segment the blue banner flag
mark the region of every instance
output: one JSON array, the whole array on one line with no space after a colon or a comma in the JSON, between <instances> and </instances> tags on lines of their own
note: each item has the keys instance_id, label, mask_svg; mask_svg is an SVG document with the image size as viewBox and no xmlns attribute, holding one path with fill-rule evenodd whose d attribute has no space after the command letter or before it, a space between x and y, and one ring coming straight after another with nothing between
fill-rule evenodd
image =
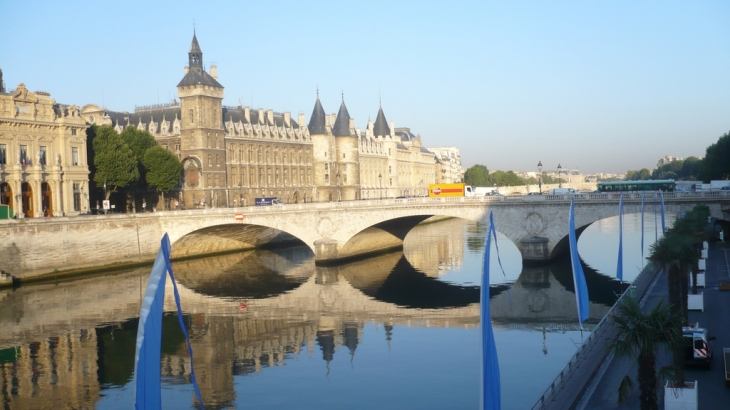
<instances>
[{"instance_id":1,"label":"blue banner flag","mask_svg":"<svg viewBox=\"0 0 730 410\"><path fill-rule=\"evenodd\" d=\"M646 191L643 191L642 201L641 206L641 253L642 267L644 264L644 228L645 220L644 222L645 206L645 197Z\"/></svg>"},{"instance_id":2,"label":"blue banner flag","mask_svg":"<svg viewBox=\"0 0 730 410\"><path fill-rule=\"evenodd\" d=\"M617 277L622 283L623 279L623 245L622 247L623 234L622 230L623 224L623 193L620 197L619 210L619 243L618 254L617 273Z\"/></svg>"},{"instance_id":3,"label":"blue banner flag","mask_svg":"<svg viewBox=\"0 0 730 410\"><path fill-rule=\"evenodd\" d=\"M481 395L481 404L480 408L483 410L501 410L501 388L499 367L491 319L489 292L489 274L491 241L493 236L496 244L496 230L494 227L493 215L490 210L489 223L489 227L487 233L487 241L485 247L480 295L481 316L480 321L482 333L482 372Z\"/></svg>"},{"instance_id":4,"label":"blue banner flag","mask_svg":"<svg viewBox=\"0 0 730 410\"><path fill-rule=\"evenodd\" d=\"M178 293L170 261L170 239L166 233L161 240L161 246L153 265L141 307L136 344L135 361L135 368L133 381L135 402L135 409L156 410L161 408L161 354L162 320L166 277L169 272L173 287L179 322L186 340L191 366L191 378L196 395L202 410L203 404L193 368L193 358L189 338L182 319L182 311Z\"/></svg>"},{"instance_id":5,"label":"blue banner flag","mask_svg":"<svg viewBox=\"0 0 730 410\"><path fill-rule=\"evenodd\" d=\"M661 216L662 232L664 235L665 231L665 210L663 197L663 193L660 189L659 192L659 193L661 201Z\"/></svg>"},{"instance_id":6,"label":"blue banner flag","mask_svg":"<svg viewBox=\"0 0 730 410\"><path fill-rule=\"evenodd\" d=\"M584 274L578 254L575 230L574 198L571 198L571 202L569 216L569 239L571 262L573 273L574 284L579 322L581 329L583 328L583 323L589 316L589 303L587 286Z\"/></svg>"}]
</instances>

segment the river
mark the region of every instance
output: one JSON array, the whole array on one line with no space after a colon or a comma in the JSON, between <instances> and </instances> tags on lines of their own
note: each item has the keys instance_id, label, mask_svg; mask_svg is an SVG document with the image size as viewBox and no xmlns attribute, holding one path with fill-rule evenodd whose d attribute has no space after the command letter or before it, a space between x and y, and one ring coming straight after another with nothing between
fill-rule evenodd
<instances>
[{"instance_id":1,"label":"river","mask_svg":"<svg viewBox=\"0 0 730 410\"><path fill-rule=\"evenodd\" d=\"M194 368L206 408L266 409L478 409L480 376L479 285L486 226L456 219L420 225L407 236L402 250L336 267L315 267L311 252L304 246L246 252L173 263L194 353ZM28 286L0 292L0 382L4 409L86 408L125 409L133 406L133 363L140 302L150 267L63 282ZM498 264L496 247L492 249L490 299L500 369L503 409L529 409L616 300L616 296L625 287L615 279L618 244L618 218L609 218L589 226L580 237L579 248L589 286L590 318L583 331L579 330L569 262L563 259L546 266L523 267L516 245L498 234L498 253L505 273ZM162 347L163 409L198 408L190 381L190 363L168 290ZM641 220L636 214L624 217L624 280L631 281L642 267ZM645 217L645 257L656 232L653 215Z\"/></svg>"}]
</instances>

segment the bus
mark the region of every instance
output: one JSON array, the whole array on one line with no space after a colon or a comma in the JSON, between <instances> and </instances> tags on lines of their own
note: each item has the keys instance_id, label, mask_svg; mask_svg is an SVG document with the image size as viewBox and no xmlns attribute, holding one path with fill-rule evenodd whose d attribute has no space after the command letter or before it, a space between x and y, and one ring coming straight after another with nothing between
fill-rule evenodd
<instances>
[{"instance_id":1,"label":"bus","mask_svg":"<svg viewBox=\"0 0 730 410\"><path fill-rule=\"evenodd\" d=\"M600 182L597 183L597 190L600 192L628 192L655 191L660 190L664 192L675 192L675 181L670 179L671 180L653 180L631 181L622 181Z\"/></svg>"}]
</instances>

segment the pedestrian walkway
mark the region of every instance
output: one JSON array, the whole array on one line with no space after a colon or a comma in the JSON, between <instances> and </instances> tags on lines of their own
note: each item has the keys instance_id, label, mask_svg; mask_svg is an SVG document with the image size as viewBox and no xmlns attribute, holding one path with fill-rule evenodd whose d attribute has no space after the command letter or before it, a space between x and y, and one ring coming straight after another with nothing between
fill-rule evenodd
<instances>
[{"instance_id":1,"label":"pedestrian walkway","mask_svg":"<svg viewBox=\"0 0 730 410\"><path fill-rule=\"evenodd\" d=\"M698 322L702 328L707 328L710 336L715 336L716 340L711 342L714 352L710 370L691 367L686 369L685 374L688 381L697 380L699 390L699 410L730 410L730 388L725 388L724 367L722 352L723 347L730 347L730 291L717 289L720 283L730 282L730 249L725 249L722 243L712 242L710 246L706 270L706 287L698 290L704 293L704 311L689 311L689 322ZM575 408L579 410L619 410L640 409L638 385L636 378L637 367L634 362L627 359L616 359L609 355L598 370ZM666 300L668 294L666 273L662 272L657 275L640 302L645 311L652 309L660 300ZM635 387L627 403L619 406L617 389L621 381L627 374L635 381ZM658 367L670 365L672 361L670 354L658 354ZM663 408L664 392L661 388L657 390L660 408Z\"/></svg>"}]
</instances>

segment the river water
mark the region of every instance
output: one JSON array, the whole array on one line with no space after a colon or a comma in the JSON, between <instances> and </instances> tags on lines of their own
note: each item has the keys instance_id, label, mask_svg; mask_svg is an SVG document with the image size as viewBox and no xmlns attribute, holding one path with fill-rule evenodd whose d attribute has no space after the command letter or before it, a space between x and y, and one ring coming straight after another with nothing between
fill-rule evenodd
<instances>
[{"instance_id":1,"label":"river water","mask_svg":"<svg viewBox=\"0 0 730 410\"><path fill-rule=\"evenodd\" d=\"M478 409L480 374L479 285L486 226L456 219L420 225L407 236L402 250L337 267L315 267L311 252L304 246L254 251L173 263L180 290L185 324L191 336L194 368L206 408L257 409ZM0 381L3 409L49 409L70 408L127 409L133 407L133 363L140 302L150 267L60 283L28 286L0 293ZM580 237L579 247L589 288L590 319L581 333L578 324L569 260L559 260L546 266L523 268L517 247L500 234L496 245L504 273L492 248L490 302L500 368L503 409L527 409L533 405L615 301L624 286L615 279L618 244L618 218L609 218L589 226ZM163 409L199 408L190 380L191 367L168 288L162 345ZM642 268L641 220L636 214L624 217L624 280L631 281ZM657 232L653 215L645 217L644 257Z\"/></svg>"}]
</instances>

